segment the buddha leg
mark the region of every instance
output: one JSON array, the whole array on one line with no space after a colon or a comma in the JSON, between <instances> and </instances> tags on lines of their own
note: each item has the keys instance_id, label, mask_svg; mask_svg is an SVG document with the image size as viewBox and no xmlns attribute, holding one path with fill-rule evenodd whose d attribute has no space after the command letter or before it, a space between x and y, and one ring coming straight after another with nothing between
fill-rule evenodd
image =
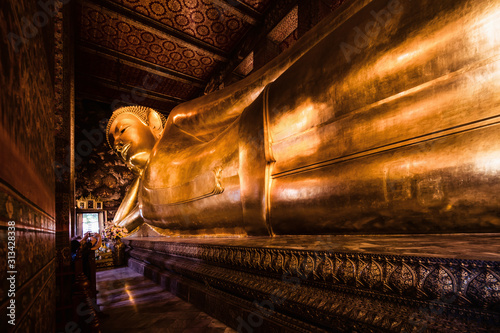
<instances>
[{"instance_id":1,"label":"buddha leg","mask_svg":"<svg viewBox=\"0 0 500 333\"><path fill-rule=\"evenodd\" d=\"M275 162L270 180L270 223L276 234L433 232L498 232L500 228L500 197L493 193L500 193L500 129L498 123L500 119L500 39L497 32L500 24L500 3L493 1L373 1L307 53L274 82L269 88L269 143Z\"/></svg>"}]
</instances>

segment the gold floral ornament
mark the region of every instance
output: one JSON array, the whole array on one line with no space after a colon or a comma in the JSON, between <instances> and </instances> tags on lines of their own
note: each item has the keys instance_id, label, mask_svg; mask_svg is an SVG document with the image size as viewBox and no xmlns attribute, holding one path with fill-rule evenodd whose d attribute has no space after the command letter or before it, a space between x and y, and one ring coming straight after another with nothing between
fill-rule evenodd
<instances>
[{"instance_id":1,"label":"gold floral ornament","mask_svg":"<svg viewBox=\"0 0 500 333\"><path fill-rule=\"evenodd\" d=\"M81 197L76 200L77 206L77 208L82 209L103 209L103 202L99 197L95 197L90 194L89 196L85 197Z\"/></svg>"}]
</instances>

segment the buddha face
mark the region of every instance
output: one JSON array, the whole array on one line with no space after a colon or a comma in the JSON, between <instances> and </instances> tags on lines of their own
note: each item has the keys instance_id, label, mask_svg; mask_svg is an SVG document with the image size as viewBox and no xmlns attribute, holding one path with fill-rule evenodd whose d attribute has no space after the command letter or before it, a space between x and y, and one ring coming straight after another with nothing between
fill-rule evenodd
<instances>
[{"instance_id":1,"label":"buddha face","mask_svg":"<svg viewBox=\"0 0 500 333\"><path fill-rule=\"evenodd\" d=\"M131 169L138 171L143 170L146 165L152 150L155 144L156 140L149 126L143 124L135 115L127 113L123 113L116 118L111 125L109 132L110 142L117 153Z\"/></svg>"}]
</instances>

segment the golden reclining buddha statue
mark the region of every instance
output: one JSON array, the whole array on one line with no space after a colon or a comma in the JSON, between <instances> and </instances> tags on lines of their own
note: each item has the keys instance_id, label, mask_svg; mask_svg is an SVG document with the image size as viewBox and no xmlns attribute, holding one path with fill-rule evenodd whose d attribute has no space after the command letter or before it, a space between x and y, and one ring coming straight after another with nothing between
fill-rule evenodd
<instances>
[{"instance_id":1,"label":"golden reclining buddha statue","mask_svg":"<svg viewBox=\"0 0 500 333\"><path fill-rule=\"evenodd\" d=\"M500 2L492 0L411 0L368 1L348 1L338 11L311 30L291 48L253 74L225 89L179 105L165 118L153 110L142 107L125 107L114 112L107 129L108 142L138 175L115 216L115 223L132 230L145 223L166 235L282 235L305 234L384 233L499 232L500 226Z\"/></svg>"}]
</instances>

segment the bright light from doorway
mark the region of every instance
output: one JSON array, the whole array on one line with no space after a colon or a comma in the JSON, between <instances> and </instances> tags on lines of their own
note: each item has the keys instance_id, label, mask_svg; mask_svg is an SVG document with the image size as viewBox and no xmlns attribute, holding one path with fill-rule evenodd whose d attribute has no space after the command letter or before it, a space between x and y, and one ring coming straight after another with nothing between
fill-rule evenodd
<instances>
[{"instance_id":1,"label":"bright light from doorway","mask_svg":"<svg viewBox=\"0 0 500 333\"><path fill-rule=\"evenodd\" d=\"M95 233L99 233L99 218L98 213L83 213L83 234L84 234L88 232Z\"/></svg>"}]
</instances>

